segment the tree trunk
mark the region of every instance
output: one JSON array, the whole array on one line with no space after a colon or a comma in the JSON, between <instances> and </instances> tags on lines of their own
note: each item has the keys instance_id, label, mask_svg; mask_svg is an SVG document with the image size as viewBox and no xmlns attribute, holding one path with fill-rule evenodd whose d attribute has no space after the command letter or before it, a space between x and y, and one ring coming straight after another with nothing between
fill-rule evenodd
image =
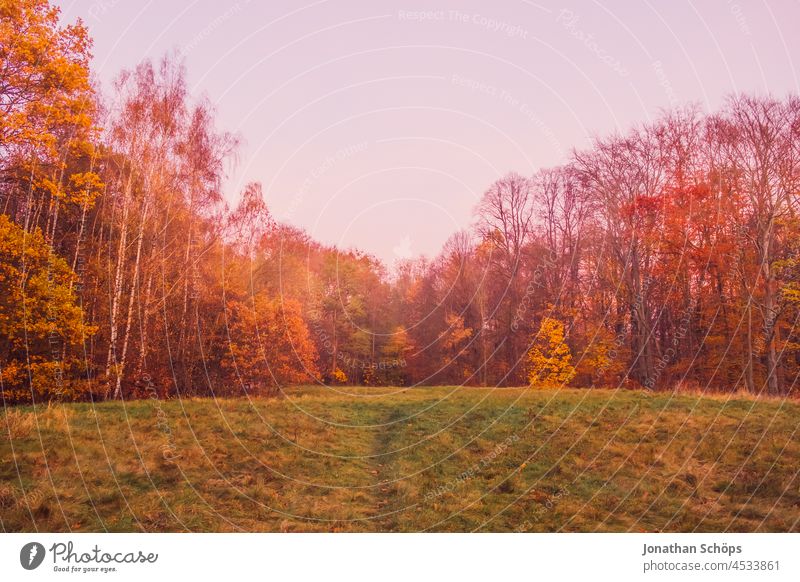
<instances>
[{"instance_id":1,"label":"tree trunk","mask_svg":"<svg viewBox=\"0 0 800 582\"><path fill-rule=\"evenodd\" d=\"M652 352L651 332L646 299L647 287L642 285L639 267L639 259L637 246L634 241L630 257L630 264L628 268L630 286L633 292L633 297L631 303L632 333L632 344L634 361L637 372L637 380L643 385L651 387L655 381Z\"/></svg>"},{"instance_id":2,"label":"tree trunk","mask_svg":"<svg viewBox=\"0 0 800 582\"><path fill-rule=\"evenodd\" d=\"M137 239L137 247L134 264L134 269L131 280L131 286L129 298L125 328L125 332L121 354L117 363L114 399L119 399L122 395L122 391L121 387L130 335L132 325L134 302L136 298L139 277L142 247L144 236L144 230L147 219L149 204L146 186L142 206L142 212Z\"/></svg>"},{"instance_id":3,"label":"tree trunk","mask_svg":"<svg viewBox=\"0 0 800 582\"><path fill-rule=\"evenodd\" d=\"M767 234L762 262L762 266L764 282L764 350L766 358L767 376L767 389L769 394L774 395L780 394L777 370L777 358L774 337L774 329L777 312L775 293L775 275L771 265L769 250L771 246L771 237Z\"/></svg>"},{"instance_id":4,"label":"tree trunk","mask_svg":"<svg viewBox=\"0 0 800 582\"><path fill-rule=\"evenodd\" d=\"M753 352L752 329L752 307L751 300L749 300L747 306L747 330L746 339L747 343L746 348L745 376L746 378L747 388L750 393L755 393L753 366Z\"/></svg>"}]
</instances>

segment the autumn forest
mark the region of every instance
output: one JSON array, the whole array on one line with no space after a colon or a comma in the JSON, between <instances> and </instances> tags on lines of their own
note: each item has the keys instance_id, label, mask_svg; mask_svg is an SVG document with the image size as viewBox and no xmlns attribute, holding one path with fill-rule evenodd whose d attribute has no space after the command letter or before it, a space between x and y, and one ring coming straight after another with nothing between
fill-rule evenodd
<instances>
[{"instance_id":1,"label":"autumn forest","mask_svg":"<svg viewBox=\"0 0 800 582\"><path fill-rule=\"evenodd\" d=\"M717 112L686 104L621 133L596 137L591 148L574 150L562 165L528 174L511 172L486 185L471 227L452 235L439 254L386 265L366 252L320 244L296 226L275 219L258 183L249 183L231 204L222 193L227 170L235 163L240 139L217 125L213 105L189 91L182 59L173 55L120 72L114 85L102 92L91 78L91 39L82 23L60 24L58 11L43 0L0 3L0 385L5 403L217 396L275 395L295 384L386 386L448 385L604 388L794 395L800 370L800 205L800 97L733 94Z\"/></svg>"}]
</instances>

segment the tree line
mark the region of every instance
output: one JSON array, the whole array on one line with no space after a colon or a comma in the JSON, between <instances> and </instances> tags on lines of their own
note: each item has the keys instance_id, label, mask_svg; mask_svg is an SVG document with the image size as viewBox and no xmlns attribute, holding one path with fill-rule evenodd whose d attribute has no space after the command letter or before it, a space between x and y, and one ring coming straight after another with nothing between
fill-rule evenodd
<instances>
[{"instance_id":1,"label":"tree line","mask_svg":"<svg viewBox=\"0 0 800 582\"><path fill-rule=\"evenodd\" d=\"M391 272L370 254L321 244L299 229L273 219L259 184L248 184L233 207L226 205L221 184L238 148L237 137L217 128L212 105L189 94L183 64L171 56L121 72L108 95L101 95L90 79L91 39L81 22L65 26L47 0L23 0L0 5L0 386L5 402L215 395L270 394L295 383L386 385L457 384L492 386L529 384L670 389L677 386L778 395L793 393L800 363L797 206L800 176L800 99L735 95L711 115L687 105L625 132L594 139L591 147L574 152L564 165L525 176L511 172L490 186L475 209L473 226L452 236L437 257L403 261Z\"/></svg>"}]
</instances>

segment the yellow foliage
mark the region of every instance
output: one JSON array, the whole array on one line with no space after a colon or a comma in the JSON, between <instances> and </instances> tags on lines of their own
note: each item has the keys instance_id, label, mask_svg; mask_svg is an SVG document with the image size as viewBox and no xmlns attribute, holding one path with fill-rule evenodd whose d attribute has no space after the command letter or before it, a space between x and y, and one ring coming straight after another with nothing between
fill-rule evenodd
<instances>
[{"instance_id":1,"label":"yellow foliage","mask_svg":"<svg viewBox=\"0 0 800 582\"><path fill-rule=\"evenodd\" d=\"M39 162L47 161L56 165L61 157L58 148L60 137L67 134L75 145L87 141L92 131L92 117L96 109L90 80L89 65L91 42L86 28L81 24L59 27L59 8L50 6L47 0L16 0L0 2L0 41L3 63L3 86L15 88L10 98L4 102L4 111L0 119L0 141L6 151L36 152Z\"/></svg>"},{"instance_id":2,"label":"yellow foliage","mask_svg":"<svg viewBox=\"0 0 800 582\"><path fill-rule=\"evenodd\" d=\"M74 388L68 380L69 373L81 367L77 351L73 356L70 349L82 344L97 329L84 323L83 313L73 288L76 275L62 258L48 245L39 229L29 232L12 222L7 215L0 215L0 285L4 291L0 296L0 335L3 345L0 355L3 387L6 398L13 400L29 400L36 397L75 397Z\"/></svg>"},{"instance_id":3,"label":"yellow foliage","mask_svg":"<svg viewBox=\"0 0 800 582\"><path fill-rule=\"evenodd\" d=\"M553 318L545 317L542 321L539 331L534 337L527 355L528 363L528 378L530 385L566 385L575 377L575 369L572 364L572 358L569 348L564 340L564 324Z\"/></svg>"}]
</instances>

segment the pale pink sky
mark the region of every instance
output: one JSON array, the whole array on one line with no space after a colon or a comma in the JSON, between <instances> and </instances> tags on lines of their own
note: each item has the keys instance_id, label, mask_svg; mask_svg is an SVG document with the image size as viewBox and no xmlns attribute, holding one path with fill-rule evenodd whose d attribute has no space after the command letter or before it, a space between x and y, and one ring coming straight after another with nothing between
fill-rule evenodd
<instances>
[{"instance_id":1,"label":"pale pink sky","mask_svg":"<svg viewBox=\"0 0 800 582\"><path fill-rule=\"evenodd\" d=\"M220 126L244 137L239 160L227 183L227 198L233 202L246 181L261 181L275 217L299 225L320 241L372 251L390 267L395 258L418 254L435 255L451 233L470 224L473 206L490 182L510 170L526 173L562 162L572 147L582 147L593 133L605 134L647 119L672 103L696 102L713 110L730 91L771 92L779 96L798 91L800 2L690 1L532 2L517 0L498 2L267 1L62 0L64 19L84 18L95 41L94 69L106 87L120 69L177 48L185 54L193 93L206 94L217 107Z\"/></svg>"}]
</instances>

